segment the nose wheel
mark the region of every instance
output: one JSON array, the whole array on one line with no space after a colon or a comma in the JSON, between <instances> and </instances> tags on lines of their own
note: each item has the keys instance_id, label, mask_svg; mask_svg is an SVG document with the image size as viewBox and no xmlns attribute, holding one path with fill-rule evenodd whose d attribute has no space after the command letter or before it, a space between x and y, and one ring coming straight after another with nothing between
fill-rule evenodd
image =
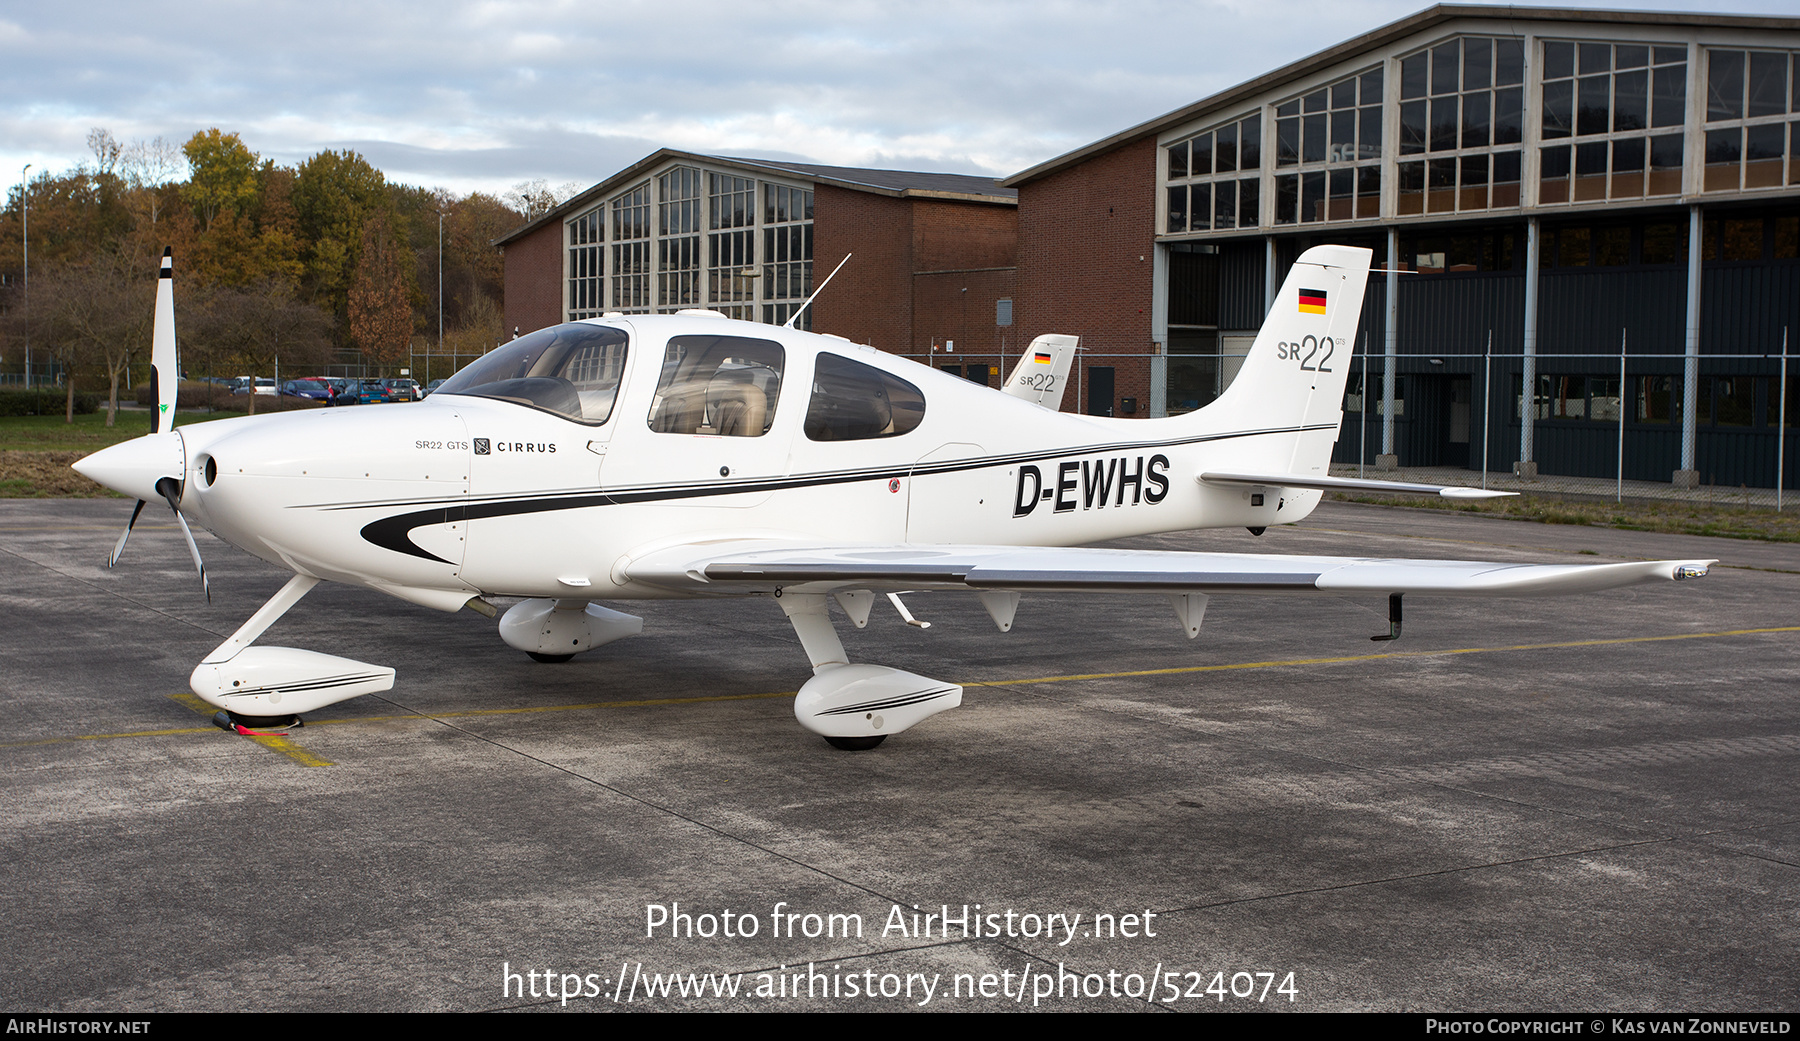
<instances>
[{"instance_id":1,"label":"nose wheel","mask_svg":"<svg viewBox=\"0 0 1800 1041\"><path fill-rule=\"evenodd\" d=\"M247 716L220 709L212 718L213 725L227 732L253 736L277 733L303 727L305 722L297 715L263 716Z\"/></svg>"},{"instance_id":2,"label":"nose wheel","mask_svg":"<svg viewBox=\"0 0 1800 1041\"><path fill-rule=\"evenodd\" d=\"M862 751L874 749L882 743L887 735L879 735L854 737L824 736L827 743L837 749L845 751Z\"/></svg>"}]
</instances>

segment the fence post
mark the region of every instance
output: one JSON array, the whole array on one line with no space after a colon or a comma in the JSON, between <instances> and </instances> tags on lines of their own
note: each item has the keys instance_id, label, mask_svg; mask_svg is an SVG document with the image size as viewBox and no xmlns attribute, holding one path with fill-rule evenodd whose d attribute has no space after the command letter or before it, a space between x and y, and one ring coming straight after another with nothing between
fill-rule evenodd
<instances>
[{"instance_id":1,"label":"fence post","mask_svg":"<svg viewBox=\"0 0 1800 1041\"><path fill-rule=\"evenodd\" d=\"M1388 256L1385 306L1382 435L1382 455L1388 457L1388 461L1397 462L1394 440L1394 383L1397 358L1398 235L1397 228L1390 227L1388 231L1387 248Z\"/></svg>"},{"instance_id":2,"label":"fence post","mask_svg":"<svg viewBox=\"0 0 1800 1041\"><path fill-rule=\"evenodd\" d=\"M1487 491L1488 483L1489 453L1491 449L1490 440L1490 419L1492 394L1491 381L1492 334L1491 327L1488 332L1484 356L1482 437L1482 489Z\"/></svg>"},{"instance_id":3,"label":"fence post","mask_svg":"<svg viewBox=\"0 0 1800 1041\"><path fill-rule=\"evenodd\" d=\"M1367 407L1369 403L1368 382L1368 331L1364 330L1361 371L1361 377L1359 387L1359 440L1358 479L1363 479L1365 471L1366 447Z\"/></svg>"},{"instance_id":4,"label":"fence post","mask_svg":"<svg viewBox=\"0 0 1800 1041\"><path fill-rule=\"evenodd\" d=\"M1622 480L1625 431L1626 371L1627 329L1621 328L1618 436L1616 502L1622 503Z\"/></svg>"},{"instance_id":5,"label":"fence post","mask_svg":"<svg viewBox=\"0 0 1800 1041\"><path fill-rule=\"evenodd\" d=\"M1778 390L1779 398L1778 421L1778 447L1776 511L1780 512L1783 505L1783 498L1785 467L1785 445L1787 434L1786 414L1787 404L1787 379L1788 327L1784 326Z\"/></svg>"}]
</instances>

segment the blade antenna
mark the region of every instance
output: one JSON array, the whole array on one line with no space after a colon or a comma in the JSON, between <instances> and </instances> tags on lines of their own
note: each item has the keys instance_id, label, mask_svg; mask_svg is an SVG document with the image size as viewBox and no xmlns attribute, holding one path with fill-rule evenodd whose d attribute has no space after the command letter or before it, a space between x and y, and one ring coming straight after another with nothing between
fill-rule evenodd
<instances>
[{"instance_id":1,"label":"blade antenna","mask_svg":"<svg viewBox=\"0 0 1800 1041\"><path fill-rule=\"evenodd\" d=\"M828 277L813 292L783 325L783 328L795 328L798 319L854 254L849 252L839 263Z\"/></svg>"}]
</instances>

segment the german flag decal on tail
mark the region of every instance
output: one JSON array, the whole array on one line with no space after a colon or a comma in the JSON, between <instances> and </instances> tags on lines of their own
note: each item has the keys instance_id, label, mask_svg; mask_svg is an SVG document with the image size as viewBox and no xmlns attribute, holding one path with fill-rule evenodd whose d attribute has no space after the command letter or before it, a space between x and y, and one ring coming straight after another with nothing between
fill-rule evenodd
<instances>
[{"instance_id":1,"label":"german flag decal on tail","mask_svg":"<svg viewBox=\"0 0 1800 1041\"><path fill-rule=\"evenodd\" d=\"M1302 313L1322 315L1326 314L1327 304L1327 292L1323 290L1301 288L1298 293L1298 311Z\"/></svg>"}]
</instances>

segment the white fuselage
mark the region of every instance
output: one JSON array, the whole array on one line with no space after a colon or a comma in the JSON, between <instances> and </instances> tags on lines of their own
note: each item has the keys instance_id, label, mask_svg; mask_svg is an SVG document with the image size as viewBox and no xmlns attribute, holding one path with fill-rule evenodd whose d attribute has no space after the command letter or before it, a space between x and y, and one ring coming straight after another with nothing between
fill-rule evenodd
<instances>
[{"instance_id":1,"label":"white fuselage","mask_svg":"<svg viewBox=\"0 0 1800 1041\"><path fill-rule=\"evenodd\" d=\"M368 586L451 611L478 594L579 599L667 596L627 576L632 556L679 543L748 538L881 544L1073 545L1139 534L1206 526L1261 526L1300 520L1320 493L1288 490L1285 498L1196 482L1204 468L1288 472L1300 458L1323 458L1337 434L1337 401L1315 422L1256 425L1209 409L1174 419L1126 420L1062 414L912 362L827 337L710 317L660 316L609 320L632 336L607 422L591 425L511 401L446 393L406 406L325 409L180 427L186 472L180 508L224 539L299 574ZM663 347L671 337L721 334L775 340L786 350L786 366L767 431L757 437L652 430ZM901 435L832 442L804 435L816 357L823 350L895 375L917 387L927 403L918 427Z\"/></svg>"}]
</instances>

